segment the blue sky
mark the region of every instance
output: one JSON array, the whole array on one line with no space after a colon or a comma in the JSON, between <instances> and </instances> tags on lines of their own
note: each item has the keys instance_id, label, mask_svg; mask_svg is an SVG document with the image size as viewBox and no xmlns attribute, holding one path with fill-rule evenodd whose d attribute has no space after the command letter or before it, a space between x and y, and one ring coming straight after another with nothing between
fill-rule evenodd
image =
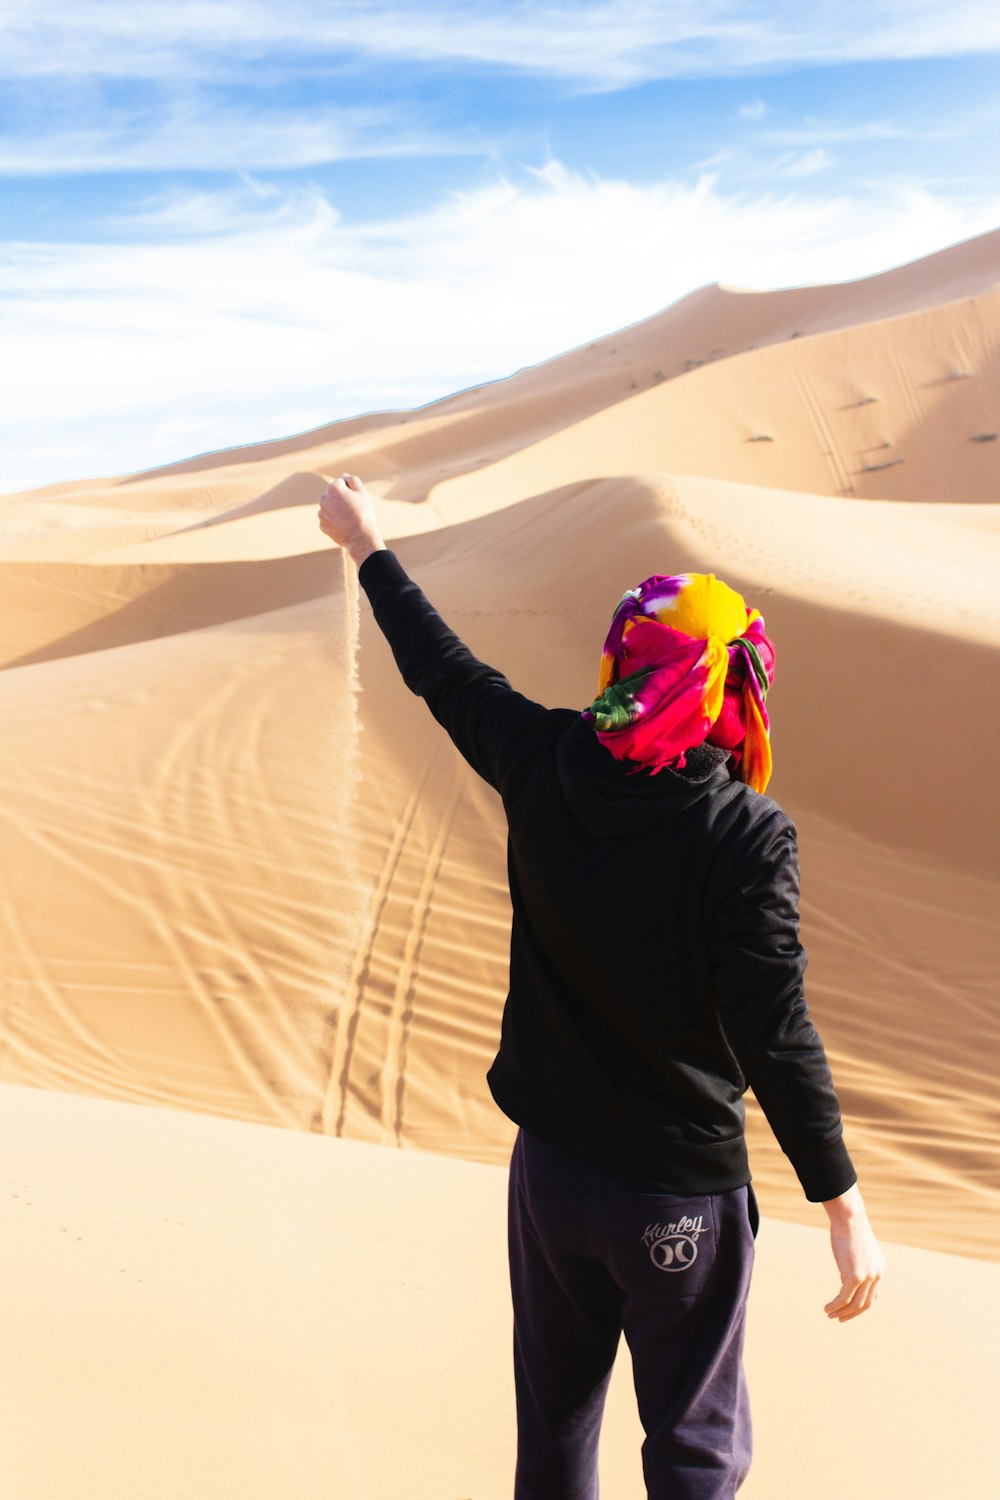
<instances>
[{"instance_id":1,"label":"blue sky","mask_svg":"<svg viewBox=\"0 0 1000 1500\"><path fill-rule=\"evenodd\" d=\"M0 493L61 480L126 472L371 410L416 405L533 363L649 315L709 280L763 288L865 276L1000 225L1000 11L991 0L848 0L826 7L734 0L606 0L599 4L353 4L314 0L123 4L120 0L0 0L0 325L7 387L0 408Z\"/></svg>"}]
</instances>

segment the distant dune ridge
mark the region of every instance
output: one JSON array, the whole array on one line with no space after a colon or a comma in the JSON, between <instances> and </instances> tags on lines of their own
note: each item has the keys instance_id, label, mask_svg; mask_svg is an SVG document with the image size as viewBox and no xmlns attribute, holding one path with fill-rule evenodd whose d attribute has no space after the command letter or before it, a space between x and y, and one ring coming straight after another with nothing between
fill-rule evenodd
<instances>
[{"instance_id":1,"label":"distant dune ridge","mask_svg":"<svg viewBox=\"0 0 1000 1500\"><path fill-rule=\"evenodd\" d=\"M997 657L1000 634L1000 231L862 282L764 293L708 286L648 319L512 376L417 409L348 419L294 437L192 458L159 469L0 496L0 681L3 878L0 1083L289 1128L503 1168L516 1132L486 1088L505 992L509 917L501 805L404 685L346 558L318 531L318 496L331 475L358 472L376 497L386 540L470 648L546 705L583 707L592 699L606 623L623 590L653 572L716 571L763 611L778 654L771 710L775 794L800 829L808 1002L831 1059L851 1148L876 1230L887 1241L949 1256L947 1278L962 1308L962 1263L1000 1261L999 827L993 770L1000 727ZM750 1161L764 1217L824 1229L749 1096ZM358 1459L355 1496L401 1493ZM455 1494L505 1495L502 1453L496 1478ZM818 1308L836 1289L829 1280L808 1293Z\"/></svg>"}]
</instances>

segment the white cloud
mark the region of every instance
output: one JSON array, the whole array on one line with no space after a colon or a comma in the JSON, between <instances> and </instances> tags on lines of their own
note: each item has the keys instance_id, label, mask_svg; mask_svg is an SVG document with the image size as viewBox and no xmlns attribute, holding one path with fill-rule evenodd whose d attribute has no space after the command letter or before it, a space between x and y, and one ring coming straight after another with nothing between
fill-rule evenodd
<instances>
[{"instance_id":1,"label":"white cloud","mask_svg":"<svg viewBox=\"0 0 1000 1500\"><path fill-rule=\"evenodd\" d=\"M0 247L0 271L8 293L0 304L0 331L7 368L17 370L0 416L0 492L70 477L123 472L254 439L262 440L357 412L418 404L508 373L652 314L686 292L711 280L766 287L841 280L875 272L992 228L1000 221L1000 189L964 201L897 186L858 194L803 195L798 189L726 192L718 176L704 175L694 187L673 181L644 185L574 173L553 159L516 182L505 176L473 191L454 192L426 211L359 224L345 223L318 185L306 184L286 193L244 174L238 189L142 204L132 228L152 236L143 242L65 244L9 243Z\"/></svg>"},{"instance_id":2,"label":"white cloud","mask_svg":"<svg viewBox=\"0 0 1000 1500\"><path fill-rule=\"evenodd\" d=\"M318 102L258 87L269 80L270 62L249 67L239 89L224 89L226 70L240 53L237 17L230 56L210 78L201 79L198 66L170 71L157 51L152 60L164 65L146 85L142 103L123 103L105 78L37 78L8 85L6 116L11 123L0 129L0 176L36 176L118 171L263 170L305 169L348 159L480 156L494 161L525 150L530 128L512 119L484 128L442 127L434 122L439 108L432 91L390 101L385 70L369 82L367 103L348 103L334 83ZM771 122L769 109L759 97L737 107L740 118L754 125L768 118L766 126L753 132L754 143L793 149L858 144L871 140L958 142L997 129L1000 106L980 104L938 119L805 119L782 126ZM637 57L638 73L610 41L608 59L600 79L579 75L588 88L619 87L662 73L641 48ZM299 86L316 65L317 53L288 59L289 72ZM38 64L56 68L62 55L57 37ZM142 80L142 58L120 57L123 74L130 59ZM532 53L538 69L547 68L544 49ZM3 40L0 30L0 78L6 73ZM112 38L100 56L109 62L115 50ZM557 72L565 57L552 57L552 69ZM735 71L720 57L717 71ZM384 45L403 45L395 34Z\"/></svg>"},{"instance_id":3,"label":"white cloud","mask_svg":"<svg viewBox=\"0 0 1000 1500\"><path fill-rule=\"evenodd\" d=\"M946 119L936 118L932 124L927 118L910 119L905 121L883 120L827 120L806 119L795 125L784 128L769 127L755 135L755 143L801 147L816 145L853 145L875 140L954 142L985 134L1000 125L1000 107L994 104L986 108L952 113Z\"/></svg>"},{"instance_id":4,"label":"white cloud","mask_svg":"<svg viewBox=\"0 0 1000 1500\"><path fill-rule=\"evenodd\" d=\"M813 176L827 169L833 164L834 158L822 148L817 148L807 152L793 155L785 160L778 169L778 175L788 178L801 178Z\"/></svg>"},{"instance_id":5,"label":"white cloud","mask_svg":"<svg viewBox=\"0 0 1000 1500\"><path fill-rule=\"evenodd\" d=\"M412 115L388 106L312 106L297 111L193 97L187 88L151 107L130 109L103 104L94 113L95 123L79 124L71 101L39 111L34 106L23 113L18 129L0 135L0 175L19 176L129 170L217 170L302 168L349 158L482 154L485 148L470 137L442 136L413 119Z\"/></svg>"},{"instance_id":6,"label":"white cloud","mask_svg":"<svg viewBox=\"0 0 1000 1500\"><path fill-rule=\"evenodd\" d=\"M729 164L733 175L744 185L759 184L774 180L803 179L815 176L834 165L835 158L821 147L805 152L787 151L772 159L758 154L735 157Z\"/></svg>"},{"instance_id":7,"label":"white cloud","mask_svg":"<svg viewBox=\"0 0 1000 1500\"><path fill-rule=\"evenodd\" d=\"M768 67L983 53L1000 49L1000 13L990 0L842 0L835 6L804 5L797 0L605 0L554 3L499 0L425 0L419 8L378 0L360 5L351 0L206 0L183 6L172 0L148 0L138 9L131 0L4 0L0 15L0 66L8 76L152 77L179 80L244 76L249 68L268 80L278 78L291 59L315 72L343 69L350 58L397 59L419 63L460 63L581 80L593 88L615 88L649 78L738 74Z\"/></svg>"}]
</instances>

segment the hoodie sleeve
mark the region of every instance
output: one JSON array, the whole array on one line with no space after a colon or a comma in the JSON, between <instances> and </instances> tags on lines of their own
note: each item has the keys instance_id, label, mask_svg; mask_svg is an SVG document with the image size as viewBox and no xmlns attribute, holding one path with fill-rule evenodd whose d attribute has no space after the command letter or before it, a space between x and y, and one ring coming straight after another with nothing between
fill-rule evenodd
<instances>
[{"instance_id":1,"label":"hoodie sleeve","mask_svg":"<svg viewBox=\"0 0 1000 1500\"><path fill-rule=\"evenodd\" d=\"M549 709L517 692L499 670L479 660L446 624L414 580L410 578L394 551L383 549L372 553L361 565L358 576L378 624L388 642L407 688L426 701L428 708L475 771L498 791L511 764L526 751L528 735L551 715Z\"/></svg>"},{"instance_id":2,"label":"hoodie sleeve","mask_svg":"<svg viewBox=\"0 0 1000 1500\"><path fill-rule=\"evenodd\" d=\"M823 1043L810 1018L804 996L804 973L808 959L799 939L799 867L796 828L780 808L761 825L715 909L710 941L710 957L722 1022L736 1058L781 1147L790 1160L808 1201L820 1202L839 1196L858 1180L845 1144L840 1109Z\"/></svg>"}]
</instances>

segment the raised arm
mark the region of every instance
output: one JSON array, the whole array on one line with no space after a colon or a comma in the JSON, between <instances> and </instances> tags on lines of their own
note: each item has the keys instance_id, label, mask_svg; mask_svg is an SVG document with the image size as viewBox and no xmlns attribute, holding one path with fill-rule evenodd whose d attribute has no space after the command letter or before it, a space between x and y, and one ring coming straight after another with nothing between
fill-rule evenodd
<instances>
[{"instance_id":1,"label":"raised arm","mask_svg":"<svg viewBox=\"0 0 1000 1500\"><path fill-rule=\"evenodd\" d=\"M371 603L373 613L390 646L405 683L415 695L421 696L469 764L493 787L500 791L507 771L516 760L530 752L533 736L549 717L549 710L516 691L499 670L479 660L448 626L381 537L371 498L358 476L346 475L330 484L320 500L320 529L346 549L358 568L359 579Z\"/></svg>"}]
</instances>

